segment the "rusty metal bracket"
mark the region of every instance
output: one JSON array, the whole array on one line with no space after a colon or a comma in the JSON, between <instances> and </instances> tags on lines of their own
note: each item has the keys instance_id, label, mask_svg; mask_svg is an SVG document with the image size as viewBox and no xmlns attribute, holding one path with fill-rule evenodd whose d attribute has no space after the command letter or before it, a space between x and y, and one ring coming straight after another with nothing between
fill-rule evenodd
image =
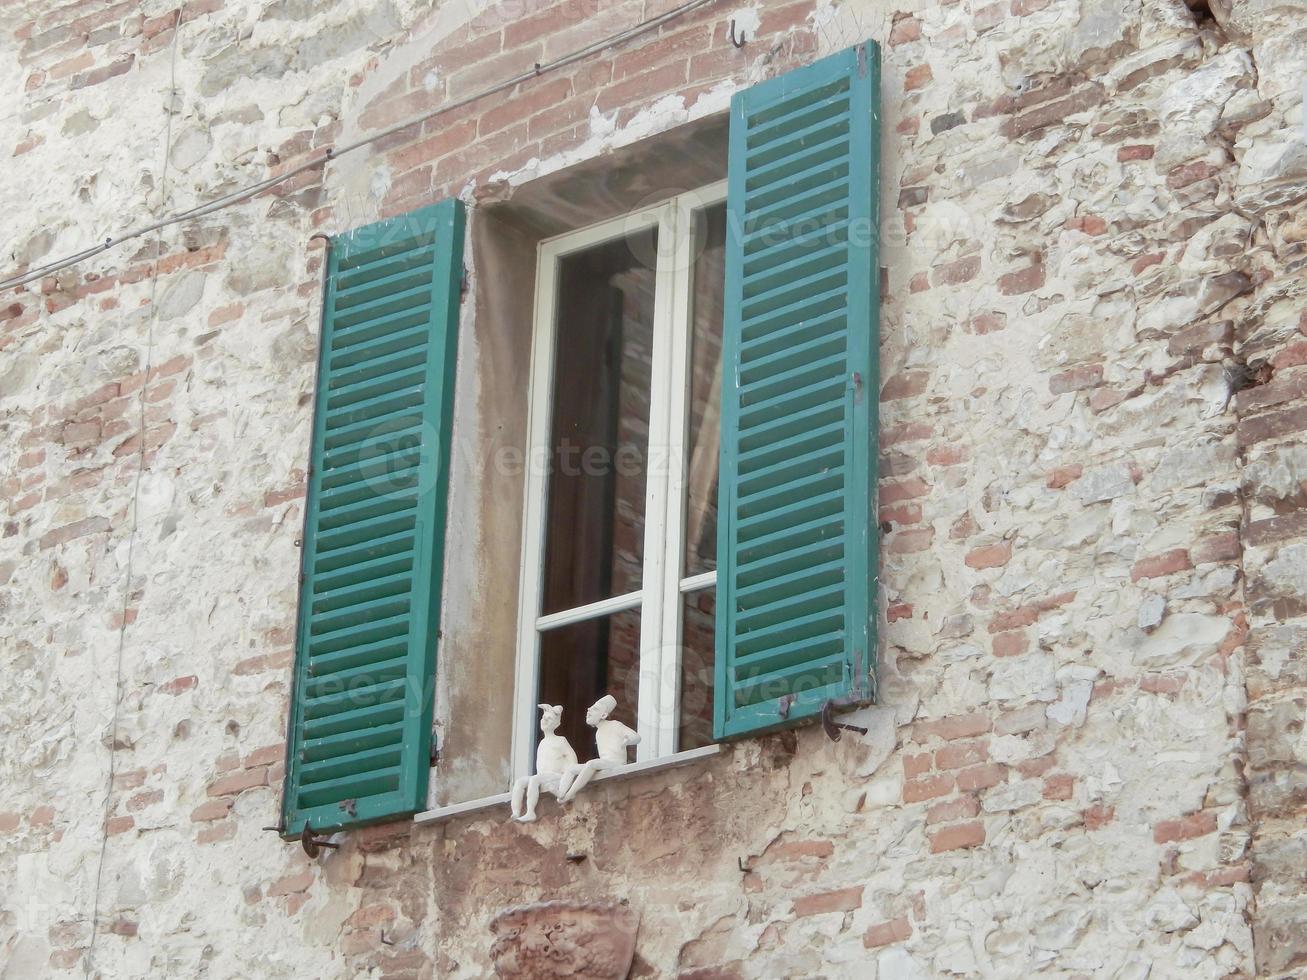
<instances>
[{"instance_id":1,"label":"rusty metal bracket","mask_svg":"<svg viewBox=\"0 0 1307 980\"><path fill-rule=\"evenodd\" d=\"M848 724L836 721L833 714L836 703L832 700L828 700L823 705L821 713L821 724L828 738L832 741L841 741L842 731L849 731L865 736L868 732L867 728Z\"/></svg>"},{"instance_id":2,"label":"rusty metal bracket","mask_svg":"<svg viewBox=\"0 0 1307 980\"><path fill-rule=\"evenodd\" d=\"M308 857L315 858L319 855L321 848L338 849L340 845L329 841L325 837L321 838L314 835L313 831L306 827L301 839L302 848Z\"/></svg>"}]
</instances>

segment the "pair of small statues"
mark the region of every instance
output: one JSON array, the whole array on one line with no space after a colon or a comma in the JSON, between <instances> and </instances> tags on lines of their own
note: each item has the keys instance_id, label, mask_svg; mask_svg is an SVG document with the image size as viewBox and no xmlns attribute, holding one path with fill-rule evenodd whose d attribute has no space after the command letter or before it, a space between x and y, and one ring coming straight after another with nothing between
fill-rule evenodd
<instances>
[{"instance_id":1,"label":"pair of small statues","mask_svg":"<svg viewBox=\"0 0 1307 980\"><path fill-rule=\"evenodd\" d=\"M542 711L541 726L542 737L537 748L535 776L518 778L512 789L512 819L521 822L532 822L537 819L536 808L542 789L555 795L561 803L568 803L591 781L597 772L627 764L627 748L640 742L640 735L620 722L609 718L617 703L613 696L605 695L589 708L586 717L587 724L595 728L598 757L583 764L578 763L576 754L565 737L555 734L561 720L563 706L539 705Z\"/></svg>"}]
</instances>

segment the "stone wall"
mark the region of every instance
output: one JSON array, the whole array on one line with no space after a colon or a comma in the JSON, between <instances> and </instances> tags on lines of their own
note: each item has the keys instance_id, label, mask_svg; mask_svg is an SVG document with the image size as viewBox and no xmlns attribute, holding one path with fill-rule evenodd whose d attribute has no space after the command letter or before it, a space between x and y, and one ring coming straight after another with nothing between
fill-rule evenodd
<instances>
[{"instance_id":1,"label":"stone wall","mask_svg":"<svg viewBox=\"0 0 1307 980\"><path fill-rule=\"evenodd\" d=\"M0 660L5 738L0 745L0 976L485 977L491 916L505 906L549 897L624 897L643 914L635 977L1298 976L1307 960L1305 790L1307 457L1307 309L1303 274L1307 7L1299 0L802 1L708 6L644 37L301 174L269 194L130 243L0 297ZM335 232L454 193L475 207L510 198L531 180L723 110L737 89L868 36L884 44L883 183L881 705L862 713L870 736L831 744L814 728L742 742L691 768L599 784L569 811L521 828L497 810L429 825L371 828L314 862L264 829L277 820L321 267L316 231ZM671 8L670 0L449 2L17 0L0 9L0 87L16 94L0 118L7 275L261 178ZM474 443L494 437L476 398L460 390L460 431ZM465 343L469 373L500 351ZM454 594L487 603L474 578L455 578ZM732 16L749 43L730 45Z\"/></svg>"}]
</instances>

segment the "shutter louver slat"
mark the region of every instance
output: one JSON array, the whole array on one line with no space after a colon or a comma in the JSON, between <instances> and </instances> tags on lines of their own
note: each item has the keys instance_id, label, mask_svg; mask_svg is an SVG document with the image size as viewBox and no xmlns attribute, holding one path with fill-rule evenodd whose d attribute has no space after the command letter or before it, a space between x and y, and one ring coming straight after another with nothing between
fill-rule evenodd
<instances>
[{"instance_id":1,"label":"shutter louver slat","mask_svg":"<svg viewBox=\"0 0 1307 980\"><path fill-rule=\"evenodd\" d=\"M347 828L414 813L426 804L443 551L464 215L459 202L448 201L401 217L362 228L333 240L328 259L310 479L306 509L294 690L291 703L282 833L289 838Z\"/></svg>"},{"instance_id":2,"label":"shutter louver slat","mask_svg":"<svg viewBox=\"0 0 1307 980\"><path fill-rule=\"evenodd\" d=\"M829 700L844 705L871 700L874 692L876 528L874 509L878 322L877 223L879 52L871 42L741 92L733 100L730 144L719 536L717 656L714 727L718 739L762 731L818 715Z\"/></svg>"}]
</instances>

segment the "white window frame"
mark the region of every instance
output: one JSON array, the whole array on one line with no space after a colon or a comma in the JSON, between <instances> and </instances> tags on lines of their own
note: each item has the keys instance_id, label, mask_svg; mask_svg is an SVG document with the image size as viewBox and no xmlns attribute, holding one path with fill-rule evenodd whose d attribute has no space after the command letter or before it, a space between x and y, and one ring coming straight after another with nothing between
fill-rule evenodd
<instances>
[{"instance_id":1,"label":"white window frame","mask_svg":"<svg viewBox=\"0 0 1307 980\"><path fill-rule=\"evenodd\" d=\"M637 747L637 763L664 758L678 751L682 595L715 586L716 571L690 577L682 576L685 529L686 438L688 422L694 259L693 212L725 202L727 183L723 180L606 221L543 241L539 244L533 322L528 440L512 740L512 771L515 779L533 772L542 631L637 607L641 610L637 728L642 738ZM541 615L554 380L558 274L561 260L570 254L653 227L658 228L645 511L645 545L641 590L551 615Z\"/></svg>"}]
</instances>

